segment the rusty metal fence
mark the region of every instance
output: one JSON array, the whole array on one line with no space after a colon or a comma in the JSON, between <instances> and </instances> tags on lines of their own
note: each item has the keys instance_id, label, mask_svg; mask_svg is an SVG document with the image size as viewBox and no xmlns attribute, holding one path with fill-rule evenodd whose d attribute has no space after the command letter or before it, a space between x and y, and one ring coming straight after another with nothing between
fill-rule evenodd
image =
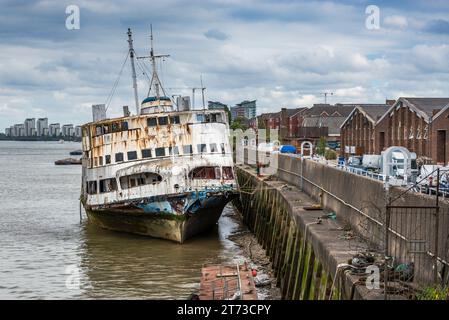
<instances>
[{"instance_id":1,"label":"rusty metal fence","mask_svg":"<svg viewBox=\"0 0 449 320\"><path fill-rule=\"evenodd\" d=\"M391 205L387 207L387 223L389 231L386 240L386 244L388 255L392 260L391 264L394 268L393 273L393 278L405 281L412 281L421 284L438 284L447 285L447 275L449 266L448 262L449 238L449 210L437 207L401 206Z\"/></svg>"}]
</instances>

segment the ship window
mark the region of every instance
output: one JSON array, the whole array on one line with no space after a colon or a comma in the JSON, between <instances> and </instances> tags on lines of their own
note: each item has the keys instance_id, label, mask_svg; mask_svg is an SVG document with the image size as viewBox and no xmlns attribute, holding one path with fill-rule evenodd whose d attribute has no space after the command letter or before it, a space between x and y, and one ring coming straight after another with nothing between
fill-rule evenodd
<instances>
[{"instance_id":1,"label":"ship window","mask_svg":"<svg viewBox=\"0 0 449 320\"><path fill-rule=\"evenodd\" d=\"M117 190L117 183L115 178L109 178L111 179L107 179L101 180L99 182L99 189L100 193L103 193L115 191Z\"/></svg>"},{"instance_id":2,"label":"ship window","mask_svg":"<svg viewBox=\"0 0 449 320\"><path fill-rule=\"evenodd\" d=\"M234 179L234 175L233 172L232 167L224 167L222 168L223 170L223 179L226 180L232 180Z\"/></svg>"},{"instance_id":3,"label":"ship window","mask_svg":"<svg viewBox=\"0 0 449 320\"><path fill-rule=\"evenodd\" d=\"M121 123L121 130L123 131L127 131L129 127L128 126L128 122L125 121Z\"/></svg>"},{"instance_id":4,"label":"ship window","mask_svg":"<svg viewBox=\"0 0 449 320\"><path fill-rule=\"evenodd\" d=\"M203 153L207 152L206 144L199 144L197 145L198 151L199 153Z\"/></svg>"},{"instance_id":5,"label":"ship window","mask_svg":"<svg viewBox=\"0 0 449 320\"><path fill-rule=\"evenodd\" d=\"M159 117L158 120L158 124L161 125L167 125L168 123L168 117L164 116L166 117Z\"/></svg>"},{"instance_id":6,"label":"ship window","mask_svg":"<svg viewBox=\"0 0 449 320\"><path fill-rule=\"evenodd\" d=\"M169 155L179 155L179 150L177 146L173 147L169 147Z\"/></svg>"},{"instance_id":7,"label":"ship window","mask_svg":"<svg viewBox=\"0 0 449 320\"><path fill-rule=\"evenodd\" d=\"M120 123L112 123L112 132L116 132L121 131L121 127Z\"/></svg>"},{"instance_id":8,"label":"ship window","mask_svg":"<svg viewBox=\"0 0 449 320\"><path fill-rule=\"evenodd\" d=\"M157 126L157 119L155 118L148 118L147 121L147 125L148 127L152 127Z\"/></svg>"},{"instance_id":9,"label":"ship window","mask_svg":"<svg viewBox=\"0 0 449 320\"><path fill-rule=\"evenodd\" d=\"M106 164L110 164L111 162L111 156L110 155L106 155L105 158L105 162Z\"/></svg>"},{"instance_id":10,"label":"ship window","mask_svg":"<svg viewBox=\"0 0 449 320\"><path fill-rule=\"evenodd\" d=\"M99 126L96 126L96 130L95 132L97 136L102 135L103 133L103 127L101 125L97 125Z\"/></svg>"},{"instance_id":11,"label":"ship window","mask_svg":"<svg viewBox=\"0 0 449 320\"><path fill-rule=\"evenodd\" d=\"M179 116L171 116L170 119L170 123L173 124L178 124L180 123L180 119Z\"/></svg>"},{"instance_id":12,"label":"ship window","mask_svg":"<svg viewBox=\"0 0 449 320\"><path fill-rule=\"evenodd\" d=\"M165 156L165 148L163 147L159 147L161 148L156 148L155 151L156 157L161 157Z\"/></svg>"},{"instance_id":13,"label":"ship window","mask_svg":"<svg viewBox=\"0 0 449 320\"><path fill-rule=\"evenodd\" d=\"M204 114L196 114L197 123L198 122L204 122Z\"/></svg>"},{"instance_id":14,"label":"ship window","mask_svg":"<svg viewBox=\"0 0 449 320\"><path fill-rule=\"evenodd\" d=\"M127 152L127 154L128 160L133 160L137 159L137 152L135 151L131 151Z\"/></svg>"},{"instance_id":15,"label":"ship window","mask_svg":"<svg viewBox=\"0 0 449 320\"><path fill-rule=\"evenodd\" d=\"M158 174L150 172L136 174L120 177L120 184L122 189L126 189L140 186L160 183L162 181L162 177Z\"/></svg>"},{"instance_id":16,"label":"ship window","mask_svg":"<svg viewBox=\"0 0 449 320\"><path fill-rule=\"evenodd\" d=\"M194 168L191 172L190 170L189 177L192 179L220 179L220 171L219 167L215 167L209 166L207 167L200 167Z\"/></svg>"},{"instance_id":17,"label":"ship window","mask_svg":"<svg viewBox=\"0 0 449 320\"><path fill-rule=\"evenodd\" d=\"M120 162L124 161L123 153L116 153L115 156L115 162Z\"/></svg>"},{"instance_id":18,"label":"ship window","mask_svg":"<svg viewBox=\"0 0 449 320\"><path fill-rule=\"evenodd\" d=\"M152 156L152 154L151 149L142 149L142 158L151 158Z\"/></svg>"},{"instance_id":19,"label":"ship window","mask_svg":"<svg viewBox=\"0 0 449 320\"><path fill-rule=\"evenodd\" d=\"M210 152L213 153L219 152L218 147L217 149L217 145L216 143L212 143L211 145L210 143Z\"/></svg>"},{"instance_id":20,"label":"ship window","mask_svg":"<svg viewBox=\"0 0 449 320\"><path fill-rule=\"evenodd\" d=\"M219 113L215 113L211 114L211 122L219 122L221 118Z\"/></svg>"},{"instance_id":21,"label":"ship window","mask_svg":"<svg viewBox=\"0 0 449 320\"><path fill-rule=\"evenodd\" d=\"M225 154L226 153L225 148L225 144L223 143L221 143L221 148L222 154Z\"/></svg>"},{"instance_id":22,"label":"ship window","mask_svg":"<svg viewBox=\"0 0 449 320\"><path fill-rule=\"evenodd\" d=\"M194 153L193 152L192 145L184 145L183 148L183 154L185 155Z\"/></svg>"},{"instance_id":23,"label":"ship window","mask_svg":"<svg viewBox=\"0 0 449 320\"><path fill-rule=\"evenodd\" d=\"M88 181L87 184L87 193L93 195L91 194L96 194L97 192L97 181Z\"/></svg>"}]
</instances>

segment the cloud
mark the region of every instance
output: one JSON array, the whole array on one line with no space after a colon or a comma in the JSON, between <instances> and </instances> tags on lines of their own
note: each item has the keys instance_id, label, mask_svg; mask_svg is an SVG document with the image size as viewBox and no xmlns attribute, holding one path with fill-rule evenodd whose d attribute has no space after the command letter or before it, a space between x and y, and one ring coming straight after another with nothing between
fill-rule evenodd
<instances>
[{"instance_id":1,"label":"cloud","mask_svg":"<svg viewBox=\"0 0 449 320\"><path fill-rule=\"evenodd\" d=\"M386 16L383 21L385 25L389 26L390 27L402 29L406 28L408 25L408 21L406 17L399 15L393 15L389 16Z\"/></svg>"},{"instance_id":2,"label":"cloud","mask_svg":"<svg viewBox=\"0 0 449 320\"><path fill-rule=\"evenodd\" d=\"M92 2L87 0L75 1L81 9L81 29L69 31L65 28L65 7L74 1L36 0L3 1L0 16L0 128L22 121L24 117L48 116L51 122L83 123L91 120L90 104L105 102L117 77L127 52L127 27L132 28L137 55L149 55L149 23L153 24L155 53L167 53L171 55L158 69L169 94L191 95L193 87L198 87L202 75L208 99L221 101L230 105L246 99L257 99L259 111L275 111L282 107L308 106L323 101L322 91L336 92L330 102L384 102L385 97L394 98L403 93L421 96L447 96L449 91L449 54L447 46L447 21L443 14L449 10L449 3L443 0L424 2L412 0L408 2L379 0L383 20L381 29L374 32L365 28L365 13L366 1L356 0L329 1L253 0L191 0L187 3L181 0L129 0L125 6L118 0ZM120 115L122 105L134 106L129 61L125 66L109 109L109 116ZM148 81L140 68L143 62L148 71L149 63L140 59L137 68L140 99L144 98L148 89ZM36 114L37 109L46 114Z\"/></svg>"},{"instance_id":3,"label":"cloud","mask_svg":"<svg viewBox=\"0 0 449 320\"><path fill-rule=\"evenodd\" d=\"M428 21L424 27L423 30L430 33L441 34L448 34L449 36L449 21L441 19L435 19Z\"/></svg>"},{"instance_id":4,"label":"cloud","mask_svg":"<svg viewBox=\"0 0 449 320\"><path fill-rule=\"evenodd\" d=\"M205 37L207 38L219 40L224 40L228 39L228 36L224 33L217 29L209 29L208 31L204 33Z\"/></svg>"}]
</instances>

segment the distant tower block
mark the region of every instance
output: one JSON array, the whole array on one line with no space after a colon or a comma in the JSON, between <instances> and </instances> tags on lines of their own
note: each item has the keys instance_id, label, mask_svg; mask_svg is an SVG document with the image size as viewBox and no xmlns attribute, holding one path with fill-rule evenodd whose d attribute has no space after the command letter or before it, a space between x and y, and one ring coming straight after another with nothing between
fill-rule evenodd
<instances>
[{"instance_id":1,"label":"distant tower block","mask_svg":"<svg viewBox=\"0 0 449 320\"><path fill-rule=\"evenodd\" d=\"M94 122L104 120L106 119L106 109L105 104L99 104L95 105L92 105L93 119Z\"/></svg>"}]
</instances>

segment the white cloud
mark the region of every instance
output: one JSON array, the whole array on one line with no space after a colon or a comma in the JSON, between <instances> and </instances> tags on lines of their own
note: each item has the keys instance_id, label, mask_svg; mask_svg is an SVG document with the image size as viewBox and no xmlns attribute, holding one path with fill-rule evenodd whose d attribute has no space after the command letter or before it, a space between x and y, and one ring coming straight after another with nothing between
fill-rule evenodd
<instances>
[{"instance_id":1,"label":"white cloud","mask_svg":"<svg viewBox=\"0 0 449 320\"><path fill-rule=\"evenodd\" d=\"M389 16L386 16L384 19L384 24L390 27L402 29L405 29L408 25L408 21L406 17L405 16L397 15L393 15Z\"/></svg>"}]
</instances>

